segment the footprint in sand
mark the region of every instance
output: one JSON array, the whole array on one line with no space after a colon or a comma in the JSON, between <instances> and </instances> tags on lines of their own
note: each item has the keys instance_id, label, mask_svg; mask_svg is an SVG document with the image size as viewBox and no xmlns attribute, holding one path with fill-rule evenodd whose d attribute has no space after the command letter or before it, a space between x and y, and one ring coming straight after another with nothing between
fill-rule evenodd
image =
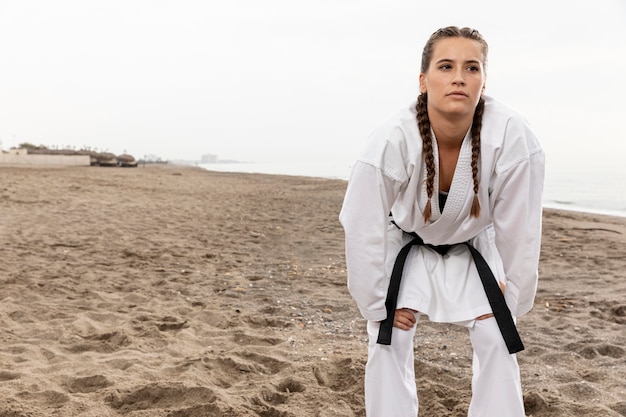
<instances>
[{"instance_id":1,"label":"footprint in sand","mask_svg":"<svg viewBox=\"0 0 626 417\"><path fill-rule=\"evenodd\" d=\"M69 400L68 396L62 393L56 391L48 390L49 391L35 392L21 392L17 394L18 398L25 401L37 403L48 408L59 408L66 404Z\"/></svg>"},{"instance_id":2,"label":"footprint in sand","mask_svg":"<svg viewBox=\"0 0 626 417\"><path fill-rule=\"evenodd\" d=\"M285 393L277 392L273 389L267 388L262 391L260 395L260 399L253 400L253 404L262 406L266 404L276 406L285 403L289 399L289 395Z\"/></svg>"},{"instance_id":3,"label":"footprint in sand","mask_svg":"<svg viewBox=\"0 0 626 417\"><path fill-rule=\"evenodd\" d=\"M615 302L610 302L605 301L601 302L593 302L589 304L599 309L590 312L593 317L620 324L626 324L626 305Z\"/></svg>"},{"instance_id":4,"label":"footprint in sand","mask_svg":"<svg viewBox=\"0 0 626 417\"><path fill-rule=\"evenodd\" d=\"M304 392L306 388L305 389L305 384L298 380L293 378L288 378L280 382L277 386L277 392L284 392L288 394L293 393L300 392Z\"/></svg>"},{"instance_id":5,"label":"footprint in sand","mask_svg":"<svg viewBox=\"0 0 626 417\"><path fill-rule=\"evenodd\" d=\"M549 406L548 402L542 395L535 391L527 393L529 394L524 395L524 407L527 415L534 415L534 414L547 409Z\"/></svg>"},{"instance_id":6,"label":"footprint in sand","mask_svg":"<svg viewBox=\"0 0 626 417\"><path fill-rule=\"evenodd\" d=\"M167 316L157 319L151 317L146 315L141 315L136 317L132 320L134 329L138 331L149 331L151 326L155 326L159 331L163 332L180 330L189 327L188 321L172 316Z\"/></svg>"},{"instance_id":7,"label":"footprint in sand","mask_svg":"<svg viewBox=\"0 0 626 417\"><path fill-rule=\"evenodd\" d=\"M571 343L565 346L566 350L578 353L578 354L587 359L593 359L597 357L602 356L618 359L626 356L626 350L620 346L603 343L578 342L580 343Z\"/></svg>"},{"instance_id":8,"label":"footprint in sand","mask_svg":"<svg viewBox=\"0 0 626 417\"><path fill-rule=\"evenodd\" d=\"M294 393L304 392L306 389L305 383L293 378L288 378L278 383L274 388L266 388L261 391L260 398L253 399L253 403L258 406L277 406L287 402L290 396Z\"/></svg>"},{"instance_id":9,"label":"footprint in sand","mask_svg":"<svg viewBox=\"0 0 626 417\"><path fill-rule=\"evenodd\" d=\"M219 354L215 355L208 355L202 358L202 363L208 372L213 383L221 388L228 388L247 378L249 374L258 375L265 375L265 376L278 374L282 370L289 366L287 362L268 356L246 350L239 352L233 352L228 355Z\"/></svg>"},{"instance_id":10,"label":"footprint in sand","mask_svg":"<svg viewBox=\"0 0 626 417\"><path fill-rule=\"evenodd\" d=\"M164 317L156 323L157 328L162 332L167 331L178 330L189 327L188 321L184 320L177 319L179 318L167 316L169 317Z\"/></svg>"},{"instance_id":11,"label":"footprint in sand","mask_svg":"<svg viewBox=\"0 0 626 417\"><path fill-rule=\"evenodd\" d=\"M618 413L623 416L626 416L626 401L620 401L620 402L610 405L610 408Z\"/></svg>"},{"instance_id":12,"label":"footprint in sand","mask_svg":"<svg viewBox=\"0 0 626 417\"><path fill-rule=\"evenodd\" d=\"M351 358L344 359L338 360L319 366L313 367L313 374L319 385L327 387L334 391L339 392L349 390L360 383L360 380L355 376L360 374L359 370L354 370L355 366Z\"/></svg>"},{"instance_id":13,"label":"footprint in sand","mask_svg":"<svg viewBox=\"0 0 626 417\"><path fill-rule=\"evenodd\" d=\"M590 384L583 381L578 382L574 382L560 385L558 388L560 394L572 400L580 402L593 402L602 399L603 394L602 391L596 388Z\"/></svg>"},{"instance_id":14,"label":"footprint in sand","mask_svg":"<svg viewBox=\"0 0 626 417\"><path fill-rule=\"evenodd\" d=\"M287 362L268 356L245 350L244 351L235 353L227 358L218 358L218 364L228 372L234 369L244 373L252 373L268 375L274 375L278 373L283 369L289 365Z\"/></svg>"},{"instance_id":15,"label":"footprint in sand","mask_svg":"<svg viewBox=\"0 0 626 417\"><path fill-rule=\"evenodd\" d=\"M170 409L180 404L191 405L204 405L214 403L217 398L213 390L205 387L187 387L181 384L164 385L158 384L151 384L138 388L119 393L111 393L105 400L110 407L124 413L128 413L134 411L152 409Z\"/></svg>"},{"instance_id":16,"label":"footprint in sand","mask_svg":"<svg viewBox=\"0 0 626 417\"><path fill-rule=\"evenodd\" d=\"M95 375L91 376L77 378L73 378L67 381L65 384L67 388L70 393L87 393L94 392L112 385L110 381L106 377L102 375Z\"/></svg>"},{"instance_id":17,"label":"footprint in sand","mask_svg":"<svg viewBox=\"0 0 626 417\"><path fill-rule=\"evenodd\" d=\"M73 353L79 353L89 351L93 351L103 353L110 353L118 350L131 344L130 338L124 332L110 332L112 333L107 333L90 336L83 338L84 342L71 345L67 349Z\"/></svg>"},{"instance_id":18,"label":"footprint in sand","mask_svg":"<svg viewBox=\"0 0 626 417\"><path fill-rule=\"evenodd\" d=\"M20 374L12 372L6 371L0 371L0 382L7 381L15 380L20 378Z\"/></svg>"},{"instance_id":19,"label":"footprint in sand","mask_svg":"<svg viewBox=\"0 0 626 417\"><path fill-rule=\"evenodd\" d=\"M167 413L167 417L200 417L209 416L232 417L241 417L241 413L230 408L221 407L216 404L202 404L174 411L168 414Z\"/></svg>"},{"instance_id":20,"label":"footprint in sand","mask_svg":"<svg viewBox=\"0 0 626 417\"><path fill-rule=\"evenodd\" d=\"M233 338L235 343L241 346L274 346L284 342L283 339L267 337L259 337L252 335L246 334L242 332L236 332Z\"/></svg>"}]
</instances>

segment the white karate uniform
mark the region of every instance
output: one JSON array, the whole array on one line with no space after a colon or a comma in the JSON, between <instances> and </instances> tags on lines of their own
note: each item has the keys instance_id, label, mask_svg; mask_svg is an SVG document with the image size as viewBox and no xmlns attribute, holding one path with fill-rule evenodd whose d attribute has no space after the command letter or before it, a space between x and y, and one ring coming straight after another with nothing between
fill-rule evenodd
<instances>
[{"instance_id":1,"label":"white karate uniform","mask_svg":"<svg viewBox=\"0 0 626 417\"><path fill-rule=\"evenodd\" d=\"M438 197L438 147L434 140L435 180L431 222L424 222L422 213L427 200L425 183L426 169L422 155L422 141L417 127L415 103L395 115L373 132L363 152L353 167L340 216L345 233L348 287L362 314L367 320L371 339L366 374L366 405L368 417L417 416L417 406L412 357L413 330L407 332L394 328L391 346L376 345L377 322L386 318L385 299L393 265L400 248L411 238L402 231L417 233L426 243L436 245L451 244L469 241L481 252L498 280L506 284L505 299L514 317L523 315L532 308L537 285L541 230L541 208L544 173L544 152L528 124L518 113L486 95L482 124L479 169L479 197L481 212L477 219L469 215L474 194L471 164L471 136L469 131L463 141L445 208L440 212ZM499 394L484 395L481 390L487 375L506 361L507 380L516 381L518 385L496 384L499 391L512 391L519 404L521 389L515 355L509 355L501 336L494 339L491 334L496 321L492 318L478 323L472 319L491 311L471 256L466 246L457 246L444 256L420 245L412 249L406 261L397 306L412 309L429 316L430 320L468 325L475 351L473 395L470 417L473 409L486 410L485 400L493 401ZM503 351L492 358L480 357L479 352L492 352L493 347L479 348L480 339L487 343L496 342ZM500 416L523 417L523 404L521 414L500 409L495 414L473 413L479 417ZM403 397L408 397L407 411L394 412ZM368 389L368 381L376 381L377 388ZM376 404L382 404L386 412L380 415ZM381 388L383 379L388 390ZM390 222L390 211L396 225ZM395 368L389 366L388 361L395 363ZM511 397L502 392L501 398Z\"/></svg>"}]
</instances>

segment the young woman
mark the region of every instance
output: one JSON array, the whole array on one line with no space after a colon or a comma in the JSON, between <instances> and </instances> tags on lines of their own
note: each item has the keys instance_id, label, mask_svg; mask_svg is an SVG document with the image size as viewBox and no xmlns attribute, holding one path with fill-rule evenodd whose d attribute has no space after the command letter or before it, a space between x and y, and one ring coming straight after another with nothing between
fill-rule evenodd
<instances>
[{"instance_id":1,"label":"young woman","mask_svg":"<svg viewBox=\"0 0 626 417\"><path fill-rule=\"evenodd\" d=\"M352 171L340 216L345 232L348 273L348 287L362 314L368 321L369 347L365 378L366 413L368 417L414 417L419 413L414 372L413 339L419 314L426 314L431 321L456 323L467 327L474 352L470 417L525 417L520 377L515 353L523 349L513 320L531 310L536 292L540 248L544 154L538 141L524 118L513 110L485 95L487 44L478 32L469 28L446 27L434 32L424 47L419 79L420 93L417 102L388 120L374 131Z\"/></svg>"}]
</instances>

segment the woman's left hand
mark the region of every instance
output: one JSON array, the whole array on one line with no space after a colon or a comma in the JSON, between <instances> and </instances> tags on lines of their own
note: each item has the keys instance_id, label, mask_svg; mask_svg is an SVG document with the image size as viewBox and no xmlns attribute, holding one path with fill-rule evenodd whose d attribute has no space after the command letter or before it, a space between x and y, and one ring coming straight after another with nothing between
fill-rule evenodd
<instances>
[{"instance_id":1,"label":"woman's left hand","mask_svg":"<svg viewBox=\"0 0 626 417\"><path fill-rule=\"evenodd\" d=\"M417 320L415 316L416 311L409 309L403 308L405 309L399 309L395 311L393 326L398 328L402 330L408 330L415 326Z\"/></svg>"}]
</instances>

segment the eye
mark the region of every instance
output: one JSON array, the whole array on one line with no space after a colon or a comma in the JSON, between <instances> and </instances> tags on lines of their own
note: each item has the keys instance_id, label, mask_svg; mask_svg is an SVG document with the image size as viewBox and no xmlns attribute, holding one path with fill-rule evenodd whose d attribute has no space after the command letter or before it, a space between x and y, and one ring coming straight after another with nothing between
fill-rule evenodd
<instances>
[{"instance_id":1,"label":"eye","mask_svg":"<svg viewBox=\"0 0 626 417\"><path fill-rule=\"evenodd\" d=\"M452 65L448 63L447 63L440 65L440 67L439 68L443 70L448 70L452 69Z\"/></svg>"},{"instance_id":2,"label":"eye","mask_svg":"<svg viewBox=\"0 0 626 417\"><path fill-rule=\"evenodd\" d=\"M473 72L478 72L480 71L480 67L476 65L469 65L467 68L468 71Z\"/></svg>"}]
</instances>

